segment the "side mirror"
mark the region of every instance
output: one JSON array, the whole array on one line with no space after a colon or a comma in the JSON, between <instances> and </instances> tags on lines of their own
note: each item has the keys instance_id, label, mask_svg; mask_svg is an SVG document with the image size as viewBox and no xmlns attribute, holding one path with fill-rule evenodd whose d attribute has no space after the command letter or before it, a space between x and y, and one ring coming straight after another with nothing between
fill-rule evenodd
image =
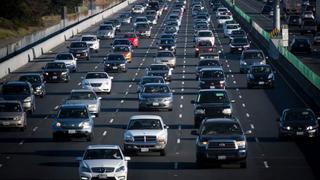
<instances>
[{"instance_id":1,"label":"side mirror","mask_svg":"<svg viewBox=\"0 0 320 180\"><path fill-rule=\"evenodd\" d=\"M237 102L234 100L229 101L232 103L233 103Z\"/></svg>"},{"instance_id":2,"label":"side mirror","mask_svg":"<svg viewBox=\"0 0 320 180\"><path fill-rule=\"evenodd\" d=\"M115 78L112 76L108 77L112 80Z\"/></svg>"},{"instance_id":3,"label":"side mirror","mask_svg":"<svg viewBox=\"0 0 320 180\"><path fill-rule=\"evenodd\" d=\"M197 130L192 130L191 132L191 136L192 135L198 136L199 134Z\"/></svg>"},{"instance_id":4,"label":"side mirror","mask_svg":"<svg viewBox=\"0 0 320 180\"><path fill-rule=\"evenodd\" d=\"M251 130L247 130L247 132L246 130L244 134L247 135L252 134L252 131Z\"/></svg>"},{"instance_id":5,"label":"side mirror","mask_svg":"<svg viewBox=\"0 0 320 180\"><path fill-rule=\"evenodd\" d=\"M93 114L91 114L91 118L95 118L96 116Z\"/></svg>"},{"instance_id":6,"label":"side mirror","mask_svg":"<svg viewBox=\"0 0 320 180\"><path fill-rule=\"evenodd\" d=\"M190 100L191 104L195 104L196 103L195 100L191 100L191 102Z\"/></svg>"},{"instance_id":7,"label":"side mirror","mask_svg":"<svg viewBox=\"0 0 320 180\"><path fill-rule=\"evenodd\" d=\"M101 100L102 98L103 97L98 97L98 100Z\"/></svg>"},{"instance_id":8,"label":"side mirror","mask_svg":"<svg viewBox=\"0 0 320 180\"><path fill-rule=\"evenodd\" d=\"M82 157L76 157L76 161L80 162L81 160L82 162Z\"/></svg>"},{"instance_id":9,"label":"side mirror","mask_svg":"<svg viewBox=\"0 0 320 180\"><path fill-rule=\"evenodd\" d=\"M130 157L126 156L124 157L125 161L130 161L132 159Z\"/></svg>"},{"instance_id":10,"label":"side mirror","mask_svg":"<svg viewBox=\"0 0 320 180\"><path fill-rule=\"evenodd\" d=\"M169 126L165 125L164 126L165 129L169 129Z\"/></svg>"}]
</instances>

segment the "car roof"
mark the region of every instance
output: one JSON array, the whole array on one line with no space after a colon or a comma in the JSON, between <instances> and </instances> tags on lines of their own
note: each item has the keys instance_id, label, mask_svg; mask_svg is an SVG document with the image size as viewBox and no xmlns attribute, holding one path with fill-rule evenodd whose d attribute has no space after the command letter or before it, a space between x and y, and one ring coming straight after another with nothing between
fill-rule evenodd
<instances>
[{"instance_id":1,"label":"car roof","mask_svg":"<svg viewBox=\"0 0 320 180\"><path fill-rule=\"evenodd\" d=\"M167 87L169 86L165 83L148 83L143 86L167 86Z\"/></svg>"},{"instance_id":2,"label":"car roof","mask_svg":"<svg viewBox=\"0 0 320 180\"><path fill-rule=\"evenodd\" d=\"M121 148L117 145L89 145L87 148L87 150L96 149L119 149Z\"/></svg>"},{"instance_id":3,"label":"car roof","mask_svg":"<svg viewBox=\"0 0 320 180\"><path fill-rule=\"evenodd\" d=\"M31 84L25 81L8 81L3 85L24 85Z\"/></svg>"},{"instance_id":4,"label":"car roof","mask_svg":"<svg viewBox=\"0 0 320 180\"><path fill-rule=\"evenodd\" d=\"M198 33L201 32L211 32L212 34L212 31L210 30L199 30Z\"/></svg>"},{"instance_id":5,"label":"car roof","mask_svg":"<svg viewBox=\"0 0 320 180\"><path fill-rule=\"evenodd\" d=\"M211 67L209 68L203 68L199 71L223 71L222 67Z\"/></svg>"},{"instance_id":6,"label":"car roof","mask_svg":"<svg viewBox=\"0 0 320 180\"><path fill-rule=\"evenodd\" d=\"M296 108L287 108L283 110L283 112L294 111L310 111L314 113L312 109L308 108L298 107L294 107Z\"/></svg>"},{"instance_id":7,"label":"car roof","mask_svg":"<svg viewBox=\"0 0 320 180\"><path fill-rule=\"evenodd\" d=\"M130 117L130 120L141 119L157 119L162 120L161 116L155 115L134 115Z\"/></svg>"},{"instance_id":8,"label":"car roof","mask_svg":"<svg viewBox=\"0 0 320 180\"><path fill-rule=\"evenodd\" d=\"M205 119L205 123L210 123L219 122L234 123L239 123L239 121L235 118L208 118L210 119Z\"/></svg>"},{"instance_id":9,"label":"car roof","mask_svg":"<svg viewBox=\"0 0 320 180\"><path fill-rule=\"evenodd\" d=\"M161 76L144 76L140 79L151 78L149 79L153 78L155 79L158 78L162 78L163 80L163 77Z\"/></svg>"},{"instance_id":10,"label":"car roof","mask_svg":"<svg viewBox=\"0 0 320 180\"><path fill-rule=\"evenodd\" d=\"M25 76L42 76L42 74L38 73L24 73L26 74L21 74L20 77Z\"/></svg>"}]
</instances>

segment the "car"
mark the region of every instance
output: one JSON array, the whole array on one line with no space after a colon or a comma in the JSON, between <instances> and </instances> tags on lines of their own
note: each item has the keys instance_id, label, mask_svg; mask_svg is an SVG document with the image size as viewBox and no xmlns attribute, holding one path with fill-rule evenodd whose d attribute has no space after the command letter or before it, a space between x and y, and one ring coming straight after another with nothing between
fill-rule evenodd
<instances>
[{"instance_id":1,"label":"car","mask_svg":"<svg viewBox=\"0 0 320 180\"><path fill-rule=\"evenodd\" d=\"M247 38L247 35L245 31L243 30L234 30L234 32L233 30L229 36L230 41L235 38Z\"/></svg>"},{"instance_id":2,"label":"car","mask_svg":"<svg viewBox=\"0 0 320 180\"><path fill-rule=\"evenodd\" d=\"M150 25L150 21L148 20L146 16L138 16L140 17L136 17L133 25L134 25L135 28L137 25L137 24L141 23Z\"/></svg>"},{"instance_id":3,"label":"car","mask_svg":"<svg viewBox=\"0 0 320 180\"><path fill-rule=\"evenodd\" d=\"M200 53L213 53L214 51L214 47L211 41L209 40L201 40L197 42L195 46L195 57L198 57Z\"/></svg>"},{"instance_id":4,"label":"car","mask_svg":"<svg viewBox=\"0 0 320 180\"><path fill-rule=\"evenodd\" d=\"M300 31L301 26L302 22L302 20L301 16L297 15L290 15L288 18L287 22L289 27L289 29L288 27L289 32L293 32L297 31L296 32Z\"/></svg>"},{"instance_id":5,"label":"car","mask_svg":"<svg viewBox=\"0 0 320 180\"><path fill-rule=\"evenodd\" d=\"M79 162L79 175L80 179L84 180L105 179L123 180L127 180L128 168L128 162L131 158L124 155L121 149L118 145L89 145L86 149L82 157L76 158Z\"/></svg>"},{"instance_id":6,"label":"car","mask_svg":"<svg viewBox=\"0 0 320 180\"><path fill-rule=\"evenodd\" d=\"M265 15L272 16L274 15L274 11L273 6L269 5L264 5L261 11L261 14Z\"/></svg>"},{"instance_id":7,"label":"car","mask_svg":"<svg viewBox=\"0 0 320 180\"><path fill-rule=\"evenodd\" d=\"M240 73L247 73L247 72L251 65L262 64L266 64L266 59L267 59L264 54L262 50L256 49L246 49L248 50L243 50L240 59Z\"/></svg>"},{"instance_id":8,"label":"car","mask_svg":"<svg viewBox=\"0 0 320 180\"><path fill-rule=\"evenodd\" d=\"M14 100L0 100L0 128L18 128L20 131L24 131L27 127L27 115L24 111L23 107L20 101Z\"/></svg>"},{"instance_id":9,"label":"car","mask_svg":"<svg viewBox=\"0 0 320 180\"><path fill-rule=\"evenodd\" d=\"M108 54L107 57L104 58L104 71L107 72L127 72L127 62L125 58L122 54Z\"/></svg>"},{"instance_id":10,"label":"car","mask_svg":"<svg viewBox=\"0 0 320 180\"><path fill-rule=\"evenodd\" d=\"M313 40L313 44L316 45L320 45L320 32L317 32L314 37Z\"/></svg>"},{"instance_id":11,"label":"car","mask_svg":"<svg viewBox=\"0 0 320 180\"><path fill-rule=\"evenodd\" d=\"M91 141L93 138L93 129L94 123L90 113L88 109L87 105L81 104L64 104L59 106L54 122L51 124L52 132L52 137L53 141L57 141L61 140L66 137L85 137L87 141Z\"/></svg>"},{"instance_id":12,"label":"car","mask_svg":"<svg viewBox=\"0 0 320 180\"><path fill-rule=\"evenodd\" d=\"M165 26L164 31L163 29L163 33L168 34L174 34L172 35L177 36L178 32L178 30L177 26L173 25L169 26Z\"/></svg>"},{"instance_id":13,"label":"car","mask_svg":"<svg viewBox=\"0 0 320 180\"><path fill-rule=\"evenodd\" d=\"M238 163L240 166L240 168L247 168L247 160L246 162L248 145L246 135L251 133L251 131L244 132L239 120L235 118L210 118L203 121L198 131L192 131L192 134L197 136L196 141L196 162L198 166L202 167L208 162L213 162L219 165L225 163Z\"/></svg>"},{"instance_id":14,"label":"car","mask_svg":"<svg viewBox=\"0 0 320 180\"><path fill-rule=\"evenodd\" d=\"M139 37L133 32L127 32L129 33L125 33L123 37L124 38L128 39L131 43L134 48L137 48L139 45Z\"/></svg>"},{"instance_id":15,"label":"car","mask_svg":"<svg viewBox=\"0 0 320 180\"><path fill-rule=\"evenodd\" d=\"M216 13L216 17L220 16L226 13L230 12L227 8L223 7L219 7L218 9L217 7Z\"/></svg>"},{"instance_id":16,"label":"car","mask_svg":"<svg viewBox=\"0 0 320 180\"><path fill-rule=\"evenodd\" d=\"M67 104L83 104L87 106L90 113L95 116L98 117L100 112L101 106L101 100L102 98L97 95L93 90L89 89L73 89L70 94L68 98L66 99L64 103Z\"/></svg>"},{"instance_id":17,"label":"car","mask_svg":"<svg viewBox=\"0 0 320 180\"><path fill-rule=\"evenodd\" d=\"M142 14L144 11L144 9L142 5L136 5L132 8L132 12L135 14Z\"/></svg>"},{"instance_id":18,"label":"car","mask_svg":"<svg viewBox=\"0 0 320 180\"><path fill-rule=\"evenodd\" d=\"M156 62L154 63L162 64L162 63L167 65L172 68L175 68L176 64L176 58L173 52L171 51L158 51L156 55L154 61Z\"/></svg>"},{"instance_id":19,"label":"car","mask_svg":"<svg viewBox=\"0 0 320 180\"><path fill-rule=\"evenodd\" d=\"M197 66L196 69L196 80L198 80L200 73L201 69L206 68L222 67L219 61L220 60L208 59L204 59L199 61Z\"/></svg>"},{"instance_id":20,"label":"car","mask_svg":"<svg viewBox=\"0 0 320 180\"><path fill-rule=\"evenodd\" d=\"M208 24L204 23L200 23L202 24L195 24L194 31L194 36L196 36L197 32L201 30L209 30L209 28Z\"/></svg>"},{"instance_id":21,"label":"car","mask_svg":"<svg viewBox=\"0 0 320 180\"><path fill-rule=\"evenodd\" d=\"M69 70L69 72L76 72L77 70L77 58L74 57L72 53L58 53L55 58L54 62L63 62L67 65L66 66Z\"/></svg>"},{"instance_id":22,"label":"car","mask_svg":"<svg viewBox=\"0 0 320 180\"><path fill-rule=\"evenodd\" d=\"M211 21L210 16L204 15L199 15L199 14L194 18L196 19L200 19L208 23L212 22Z\"/></svg>"},{"instance_id":23,"label":"car","mask_svg":"<svg viewBox=\"0 0 320 180\"><path fill-rule=\"evenodd\" d=\"M315 19L314 15L312 11L303 11L302 16L301 14L302 18L303 19L308 18Z\"/></svg>"},{"instance_id":24,"label":"car","mask_svg":"<svg viewBox=\"0 0 320 180\"><path fill-rule=\"evenodd\" d=\"M168 65L164 64L152 64L147 68L146 69L146 74L149 76L159 76L163 77L165 81L170 81L168 82L172 81L172 74L173 68L170 68Z\"/></svg>"},{"instance_id":25,"label":"car","mask_svg":"<svg viewBox=\"0 0 320 180\"><path fill-rule=\"evenodd\" d=\"M32 86L29 82L23 81L7 81L9 82L5 82L2 86L1 92L2 92L1 96L1 100L13 100L21 102L23 108L26 113L27 111L30 115L31 114L36 110L36 105L35 98Z\"/></svg>"},{"instance_id":26,"label":"car","mask_svg":"<svg viewBox=\"0 0 320 180\"><path fill-rule=\"evenodd\" d=\"M124 147L125 153L129 154L139 152L143 153L150 152L160 152L160 156L165 156L166 152L166 148L168 140L168 126L164 124L164 123L161 117L156 115L135 115L130 117L127 127L124 133Z\"/></svg>"},{"instance_id":27,"label":"car","mask_svg":"<svg viewBox=\"0 0 320 180\"><path fill-rule=\"evenodd\" d=\"M219 52L204 53L200 53L199 56L199 60L218 60L220 59L220 55L221 51L217 51Z\"/></svg>"},{"instance_id":28,"label":"car","mask_svg":"<svg viewBox=\"0 0 320 180\"><path fill-rule=\"evenodd\" d=\"M172 51L175 55L176 51L176 43L174 39L168 38L162 38L164 39L160 39L158 43L157 43L159 51L160 50L163 50Z\"/></svg>"},{"instance_id":29,"label":"car","mask_svg":"<svg viewBox=\"0 0 320 180\"><path fill-rule=\"evenodd\" d=\"M134 32L140 37L145 37L149 38L151 37L151 33L152 27L148 24L150 23L140 22L142 23L137 23L135 27L134 28Z\"/></svg>"},{"instance_id":30,"label":"car","mask_svg":"<svg viewBox=\"0 0 320 180\"><path fill-rule=\"evenodd\" d=\"M247 38L240 37L236 37L232 39L231 40L229 45L230 49L230 53L240 52L241 53L242 51L250 48L250 43Z\"/></svg>"},{"instance_id":31,"label":"car","mask_svg":"<svg viewBox=\"0 0 320 180\"><path fill-rule=\"evenodd\" d=\"M154 15L148 15L146 16L149 22L150 23L154 25L156 25L158 21L158 16Z\"/></svg>"},{"instance_id":32,"label":"car","mask_svg":"<svg viewBox=\"0 0 320 180\"><path fill-rule=\"evenodd\" d=\"M42 99L45 96L46 92L46 83L42 74L38 73L30 73L26 74L22 74L19 78L19 81L25 81L29 82L32 85L33 91L36 96L40 96Z\"/></svg>"},{"instance_id":33,"label":"car","mask_svg":"<svg viewBox=\"0 0 320 180\"><path fill-rule=\"evenodd\" d=\"M210 118L228 118L232 116L232 107L231 103L234 101L230 101L230 100L226 91L227 90L221 89L203 89L199 91L197 95L196 100L192 100L191 103L194 104L194 125L196 128L200 125L203 120L203 119Z\"/></svg>"},{"instance_id":34,"label":"car","mask_svg":"<svg viewBox=\"0 0 320 180\"><path fill-rule=\"evenodd\" d=\"M76 57L78 59L83 59L90 60L90 48L86 42L80 41L74 41L68 46L69 50L69 53L72 53L74 57Z\"/></svg>"},{"instance_id":35,"label":"car","mask_svg":"<svg viewBox=\"0 0 320 180\"><path fill-rule=\"evenodd\" d=\"M138 88L137 86L137 91L138 93L142 91L144 89L144 85L148 83L166 83L164 79L162 78L164 77L158 76L143 76L137 84Z\"/></svg>"},{"instance_id":36,"label":"car","mask_svg":"<svg viewBox=\"0 0 320 180\"><path fill-rule=\"evenodd\" d=\"M166 109L171 112L173 108L173 94L171 90L167 84L163 83L162 84L158 83L148 83L146 84L145 84L143 89L140 91L138 96L139 98L139 111L149 110Z\"/></svg>"},{"instance_id":37,"label":"car","mask_svg":"<svg viewBox=\"0 0 320 180\"><path fill-rule=\"evenodd\" d=\"M282 111L281 117L278 119L279 125L279 137L280 139L291 138L298 138L302 137L307 138L314 138L318 137L319 133L319 122L320 118L319 117L317 118L315 114L311 109L307 108L288 108Z\"/></svg>"},{"instance_id":38,"label":"car","mask_svg":"<svg viewBox=\"0 0 320 180\"><path fill-rule=\"evenodd\" d=\"M50 62L46 64L45 67L41 68L43 69L42 73L44 78L44 81L49 82L60 82L60 81L68 83L70 79L69 70L64 62Z\"/></svg>"},{"instance_id":39,"label":"car","mask_svg":"<svg viewBox=\"0 0 320 180\"><path fill-rule=\"evenodd\" d=\"M131 47L132 46L124 45L117 45L113 46L113 48L112 53L117 54L122 54L124 56L128 63L131 63L132 61L132 55L133 51Z\"/></svg>"},{"instance_id":40,"label":"car","mask_svg":"<svg viewBox=\"0 0 320 180\"><path fill-rule=\"evenodd\" d=\"M147 10L146 9L145 15L148 16L155 16L159 17L157 13L157 11L153 10L149 10L151 9Z\"/></svg>"},{"instance_id":41,"label":"car","mask_svg":"<svg viewBox=\"0 0 320 180\"><path fill-rule=\"evenodd\" d=\"M202 30L198 31L195 38L195 42L197 43L199 41L206 40L211 41L211 43L214 47L215 43L215 38L212 31L210 30Z\"/></svg>"},{"instance_id":42,"label":"car","mask_svg":"<svg viewBox=\"0 0 320 180\"><path fill-rule=\"evenodd\" d=\"M302 35L306 34L310 34L314 35L317 31L317 25L315 20L311 18L306 18L304 19L303 19L301 27L301 31L300 31Z\"/></svg>"},{"instance_id":43,"label":"car","mask_svg":"<svg viewBox=\"0 0 320 180\"><path fill-rule=\"evenodd\" d=\"M226 84L226 80L224 72L222 68L223 67L211 67L209 68L205 67L207 68L202 68L199 73L199 77L198 79L199 85L199 89L225 89Z\"/></svg>"},{"instance_id":44,"label":"car","mask_svg":"<svg viewBox=\"0 0 320 180\"><path fill-rule=\"evenodd\" d=\"M174 26L178 32L180 28L178 21L174 20L170 20L165 22L165 26Z\"/></svg>"},{"instance_id":45,"label":"car","mask_svg":"<svg viewBox=\"0 0 320 180\"><path fill-rule=\"evenodd\" d=\"M312 51L311 47L311 43L310 43L309 39L305 38L294 38L290 44L289 49L291 53L296 54L310 54Z\"/></svg>"},{"instance_id":46,"label":"car","mask_svg":"<svg viewBox=\"0 0 320 180\"><path fill-rule=\"evenodd\" d=\"M121 21L120 21L117 19L112 19L108 21L112 22L113 27L115 27L116 31L121 32Z\"/></svg>"},{"instance_id":47,"label":"car","mask_svg":"<svg viewBox=\"0 0 320 180\"><path fill-rule=\"evenodd\" d=\"M130 13L122 13L124 14L120 14L118 19L120 19L118 20L122 23L130 24L131 22L132 17L131 17Z\"/></svg>"},{"instance_id":48,"label":"car","mask_svg":"<svg viewBox=\"0 0 320 180\"><path fill-rule=\"evenodd\" d=\"M255 86L259 86L272 88L274 87L275 75L275 74L270 65L252 65L249 70L247 76L247 87L250 88L254 87Z\"/></svg>"},{"instance_id":49,"label":"car","mask_svg":"<svg viewBox=\"0 0 320 180\"><path fill-rule=\"evenodd\" d=\"M234 19L232 20L226 21L223 25L223 29L226 29L226 26L229 25L236 25L240 26L240 24L236 21Z\"/></svg>"},{"instance_id":50,"label":"car","mask_svg":"<svg viewBox=\"0 0 320 180\"><path fill-rule=\"evenodd\" d=\"M94 91L95 92L105 92L109 94L111 93L113 77L108 75L106 72L88 72L83 79L82 83L82 88L85 89L90 89Z\"/></svg>"},{"instance_id":51,"label":"car","mask_svg":"<svg viewBox=\"0 0 320 180\"><path fill-rule=\"evenodd\" d=\"M112 25L108 24L103 24L101 25L100 25L98 30L97 33L97 37L100 39L111 39L115 38L115 35L116 31L114 27Z\"/></svg>"},{"instance_id":52,"label":"car","mask_svg":"<svg viewBox=\"0 0 320 180\"><path fill-rule=\"evenodd\" d=\"M222 15L217 17L218 23L218 28L223 26L223 25L226 21L230 21L233 20L233 17L229 15Z\"/></svg>"},{"instance_id":53,"label":"car","mask_svg":"<svg viewBox=\"0 0 320 180\"><path fill-rule=\"evenodd\" d=\"M112 48L117 45L124 45L131 46L132 48L132 44L128 38L118 38L114 39L115 40L111 43L112 47Z\"/></svg>"},{"instance_id":54,"label":"car","mask_svg":"<svg viewBox=\"0 0 320 180\"><path fill-rule=\"evenodd\" d=\"M96 54L99 50L100 46L100 41L97 37L96 35L82 35L81 40L81 41L86 42L89 46L90 50L92 50L96 52Z\"/></svg>"},{"instance_id":55,"label":"car","mask_svg":"<svg viewBox=\"0 0 320 180\"><path fill-rule=\"evenodd\" d=\"M225 26L224 33L224 37L229 37L231 35L232 31L239 30L242 28L238 25L229 24Z\"/></svg>"}]
</instances>

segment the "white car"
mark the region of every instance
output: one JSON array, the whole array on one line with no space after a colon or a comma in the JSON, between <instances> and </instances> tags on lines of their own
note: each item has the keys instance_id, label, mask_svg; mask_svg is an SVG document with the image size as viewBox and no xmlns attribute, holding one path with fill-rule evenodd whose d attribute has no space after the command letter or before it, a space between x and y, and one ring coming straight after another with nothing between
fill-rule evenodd
<instances>
[{"instance_id":1,"label":"white car","mask_svg":"<svg viewBox=\"0 0 320 180\"><path fill-rule=\"evenodd\" d=\"M216 10L216 15L217 17L229 12L230 12L227 8L221 7Z\"/></svg>"},{"instance_id":2,"label":"white car","mask_svg":"<svg viewBox=\"0 0 320 180\"><path fill-rule=\"evenodd\" d=\"M99 52L98 51L100 47L100 41L97 37L96 35L82 35L81 40L82 41L87 42L88 46L89 44L90 50L94 50L95 52Z\"/></svg>"},{"instance_id":3,"label":"white car","mask_svg":"<svg viewBox=\"0 0 320 180\"><path fill-rule=\"evenodd\" d=\"M238 25L228 24L227 26L226 24L224 31L224 35L225 37L229 37L231 35L232 31L239 30L242 28Z\"/></svg>"},{"instance_id":4,"label":"white car","mask_svg":"<svg viewBox=\"0 0 320 180\"><path fill-rule=\"evenodd\" d=\"M215 38L213 32L210 30L199 30L196 35L195 38L195 42L197 43L199 41L206 40L211 41L212 45L216 44L215 43Z\"/></svg>"},{"instance_id":5,"label":"white car","mask_svg":"<svg viewBox=\"0 0 320 180\"><path fill-rule=\"evenodd\" d=\"M77 68L77 58L74 57L72 53L60 53L56 55L54 62L63 62L65 63L67 68L68 68L70 72L76 72Z\"/></svg>"},{"instance_id":6,"label":"white car","mask_svg":"<svg viewBox=\"0 0 320 180\"><path fill-rule=\"evenodd\" d=\"M222 25L227 21L232 21L233 20L233 16L229 15L221 15L223 16L219 16L217 17L218 21L218 27L224 26Z\"/></svg>"},{"instance_id":7,"label":"white car","mask_svg":"<svg viewBox=\"0 0 320 180\"><path fill-rule=\"evenodd\" d=\"M223 25L223 29L225 29L227 25L231 24L234 25L239 25L240 27L240 24L234 20L230 20L232 21L226 21Z\"/></svg>"},{"instance_id":8,"label":"white car","mask_svg":"<svg viewBox=\"0 0 320 180\"><path fill-rule=\"evenodd\" d=\"M97 32L97 34L98 38L102 39L109 38L113 38L115 37L116 29L111 25L109 25L101 24Z\"/></svg>"},{"instance_id":9,"label":"white car","mask_svg":"<svg viewBox=\"0 0 320 180\"><path fill-rule=\"evenodd\" d=\"M138 152L146 152L155 151L160 152L160 155L163 156L165 155L165 150L168 140L168 126L165 125L161 117L156 115L135 115L130 118L127 127L124 133L124 148L125 152L131 153Z\"/></svg>"},{"instance_id":10,"label":"white car","mask_svg":"<svg viewBox=\"0 0 320 180\"><path fill-rule=\"evenodd\" d=\"M128 162L130 159L130 157L125 157L121 149L118 145L89 145L85 151L83 157L77 158L79 162L79 175L81 180L102 179L108 179L123 180L127 180L128 166Z\"/></svg>"},{"instance_id":11,"label":"white car","mask_svg":"<svg viewBox=\"0 0 320 180\"><path fill-rule=\"evenodd\" d=\"M111 92L112 86L112 81L113 77L108 75L106 72L88 72L84 78L82 82L82 88L87 89L91 89L96 92L105 92L109 94Z\"/></svg>"},{"instance_id":12,"label":"white car","mask_svg":"<svg viewBox=\"0 0 320 180\"><path fill-rule=\"evenodd\" d=\"M142 14L144 11L144 7L141 5L136 5L132 8L132 12L138 14Z\"/></svg>"}]
</instances>

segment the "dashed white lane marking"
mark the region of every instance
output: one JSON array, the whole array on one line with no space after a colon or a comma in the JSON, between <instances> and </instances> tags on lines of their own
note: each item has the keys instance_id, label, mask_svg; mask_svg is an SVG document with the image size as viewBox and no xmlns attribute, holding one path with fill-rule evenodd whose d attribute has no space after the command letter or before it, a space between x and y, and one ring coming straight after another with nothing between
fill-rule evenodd
<instances>
[{"instance_id":1,"label":"dashed white lane marking","mask_svg":"<svg viewBox=\"0 0 320 180\"><path fill-rule=\"evenodd\" d=\"M184 96L181 96L181 99L184 99Z\"/></svg>"},{"instance_id":2,"label":"dashed white lane marking","mask_svg":"<svg viewBox=\"0 0 320 180\"><path fill-rule=\"evenodd\" d=\"M231 75L232 79L234 76L235 75Z\"/></svg>"},{"instance_id":3,"label":"dashed white lane marking","mask_svg":"<svg viewBox=\"0 0 320 180\"><path fill-rule=\"evenodd\" d=\"M130 89L132 86L132 84L130 84L129 87Z\"/></svg>"},{"instance_id":4,"label":"dashed white lane marking","mask_svg":"<svg viewBox=\"0 0 320 180\"><path fill-rule=\"evenodd\" d=\"M24 140L22 140L19 144L19 145L23 145L24 144Z\"/></svg>"},{"instance_id":5,"label":"dashed white lane marking","mask_svg":"<svg viewBox=\"0 0 320 180\"><path fill-rule=\"evenodd\" d=\"M175 162L174 165L174 169L178 169L178 162Z\"/></svg>"},{"instance_id":6,"label":"dashed white lane marking","mask_svg":"<svg viewBox=\"0 0 320 180\"><path fill-rule=\"evenodd\" d=\"M225 60L226 63L228 63L228 60Z\"/></svg>"},{"instance_id":7,"label":"dashed white lane marking","mask_svg":"<svg viewBox=\"0 0 320 180\"><path fill-rule=\"evenodd\" d=\"M182 114L179 114L179 118L182 118Z\"/></svg>"},{"instance_id":8,"label":"dashed white lane marking","mask_svg":"<svg viewBox=\"0 0 320 180\"><path fill-rule=\"evenodd\" d=\"M139 74L136 72L135 75L136 76Z\"/></svg>"},{"instance_id":9,"label":"dashed white lane marking","mask_svg":"<svg viewBox=\"0 0 320 180\"><path fill-rule=\"evenodd\" d=\"M236 84L236 81L233 81L233 84Z\"/></svg>"},{"instance_id":10,"label":"dashed white lane marking","mask_svg":"<svg viewBox=\"0 0 320 180\"><path fill-rule=\"evenodd\" d=\"M239 91L239 88L236 88L236 91Z\"/></svg>"},{"instance_id":11,"label":"dashed white lane marking","mask_svg":"<svg viewBox=\"0 0 320 180\"><path fill-rule=\"evenodd\" d=\"M34 132L39 128L37 127L38 126L34 127L32 131Z\"/></svg>"},{"instance_id":12,"label":"dashed white lane marking","mask_svg":"<svg viewBox=\"0 0 320 180\"><path fill-rule=\"evenodd\" d=\"M185 77L183 74L182 78L184 79Z\"/></svg>"},{"instance_id":13,"label":"dashed white lane marking","mask_svg":"<svg viewBox=\"0 0 320 180\"><path fill-rule=\"evenodd\" d=\"M81 84L81 82L79 82L78 85L79 87Z\"/></svg>"},{"instance_id":14,"label":"dashed white lane marking","mask_svg":"<svg viewBox=\"0 0 320 180\"><path fill-rule=\"evenodd\" d=\"M132 81L133 83L135 80L135 78L133 78Z\"/></svg>"},{"instance_id":15,"label":"dashed white lane marking","mask_svg":"<svg viewBox=\"0 0 320 180\"><path fill-rule=\"evenodd\" d=\"M240 100L242 97L240 94L239 96Z\"/></svg>"},{"instance_id":16,"label":"dashed white lane marking","mask_svg":"<svg viewBox=\"0 0 320 180\"><path fill-rule=\"evenodd\" d=\"M95 66L94 69L97 69L98 67L99 66Z\"/></svg>"},{"instance_id":17,"label":"dashed white lane marking","mask_svg":"<svg viewBox=\"0 0 320 180\"><path fill-rule=\"evenodd\" d=\"M230 70L229 68L229 72L232 72L231 68Z\"/></svg>"},{"instance_id":18,"label":"dashed white lane marking","mask_svg":"<svg viewBox=\"0 0 320 180\"><path fill-rule=\"evenodd\" d=\"M183 87L181 90L182 91L184 91Z\"/></svg>"},{"instance_id":19,"label":"dashed white lane marking","mask_svg":"<svg viewBox=\"0 0 320 180\"><path fill-rule=\"evenodd\" d=\"M247 106L243 103L242 102L242 107L246 107Z\"/></svg>"},{"instance_id":20,"label":"dashed white lane marking","mask_svg":"<svg viewBox=\"0 0 320 180\"><path fill-rule=\"evenodd\" d=\"M180 108L183 108L183 104L180 104Z\"/></svg>"},{"instance_id":21,"label":"dashed white lane marking","mask_svg":"<svg viewBox=\"0 0 320 180\"><path fill-rule=\"evenodd\" d=\"M178 155L181 153L177 152L175 153Z\"/></svg>"},{"instance_id":22,"label":"dashed white lane marking","mask_svg":"<svg viewBox=\"0 0 320 180\"><path fill-rule=\"evenodd\" d=\"M269 166L267 161L264 161L264 164L265 168L269 168L271 166Z\"/></svg>"},{"instance_id":23,"label":"dashed white lane marking","mask_svg":"<svg viewBox=\"0 0 320 180\"><path fill-rule=\"evenodd\" d=\"M102 135L105 136L107 133L107 131L104 131Z\"/></svg>"},{"instance_id":24,"label":"dashed white lane marking","mask_svg":"<svg viewBox=\"0 0 320 180\"><path fill-rule=\"evenodd\" d=\"M178 127L179 132L180 131L181 131L182 128L180 124Z\"/></svg>"},{"instance_id":25,"label":"dashed white lane marking","mask_svg":"<svg viewBox=\"0 0 320 180\"><path fill-rule=\"evenodd\" d=\"M116 113L119 112L119 109L116 109L115 113L116 111Z\"/></svg>"},{"instance_id":26,"label":"dashed white lane marking","mask_svg":"<svg viewBox=\"0 0 320 180\"><path fill-rule=\"evenodd\" d=\"M180 83L185 84L185 82L183 81Z\"/></svg>"},{"instance_id":27,"label":"dashed white lane marking","mask_svg":"<svg viewBox=\"0 0 320 180\"><path fill-rule=\"evenodd\" d=\"M114 119L112 117L112 120L111 118L109 122L112 123L113 123Z\"/></svg>"},{"instance_id":28,"label":"dashed white lane marking","mask_svg":"<svg viewBox=\"0 0 320 180\"><path fill-rule=\"evenodd\" d=\"M228 69L230 66L228 63L227 65Z\"/></svg>"},{"instance_id":29,"label":"dashed white lane marking","mask_svg":"<svg viewBox=\"0 0 320 180\"><path fill-rule=\"evenodd\" d=\"M128 91L126 91L125 95L128 95Z\"/></svg>"},{"instance_id":30,"label":"dashed white lane marking","mask_svg":"<svg viewBox=\"0 0 320 180\"><path fill-rule=\"evenodd\" d=\"M0 164L0 168L4 167L3 166L3 164Z\"/></svg>"},{"instance_id":31,"label":"dashed white lane marking","mask_svg":"<svg viewBox=\"0 0 320 180\"><path fill-rule=\"evenodd\" d=\"M48 119L48 116L47 116L43 119Z\"/></svg>"},{"instance_id":32,"label":"dashed white lane marking","mask_svg":"<svg viewBox=\"0 0 320 180\"><path fill-rule=\"evenodd\" d=\"M120 103L124 103L124 100L121 100Z\"/></svg>"},{"instance_id":33,"label":"dashed white lane marking","mask_svg":"<svg viewBox=\"0 0 320 180\"><path fill-rule=\"evenodd\" d=\"M10 156L6 156L7 161L8 159L12 159L11 158Z\"/></svg>"},{"instance_id":34,"label":"dashed white lane marking","mask_svg":"<svg viewBox=\"0 0 320 180\"><path fill-rule=\"evenodd\" d=\"M253 124L250 124L251 129L255 129L255 128Z\"/></svg>"},{"instance_id":35,"label":"dashed white lane marking","mask_svg":"<svg viewBox=\"0 0 320 180\"><path fill-rule=\"evenodd\" d=\"M248 113L246 113L246 117L249 118L250 116L250 114Z\"/></svg>"},{"instance_id":36,"label":"dashed white lane marking","mask_svg":"<svg viewBox=\"0 0 320 180\"><path fill-rule=\"evenodd\" d=\"M180 144L180 138L177 139L177 144Z\"/></svg>"},{"instance_id":37,"label":"dashed white lane marking","mask_svg":"<svg viewBox=\"0 0 320 180\"><path fill-rule=\"evenodd\" d=\"M186 62L187 61L183 61L184 65Z\"/></svg>"},{"instance_id":38,"label":"dashed white lane marking","mask_svg":"<svg viewBox=\"0 0 320 180\"><path fill-rule=\"evenodd\" d=\"M256 137L255 136L255 140L258 144L259 143L259 139Z\"/></svg>"}]
</instances>

